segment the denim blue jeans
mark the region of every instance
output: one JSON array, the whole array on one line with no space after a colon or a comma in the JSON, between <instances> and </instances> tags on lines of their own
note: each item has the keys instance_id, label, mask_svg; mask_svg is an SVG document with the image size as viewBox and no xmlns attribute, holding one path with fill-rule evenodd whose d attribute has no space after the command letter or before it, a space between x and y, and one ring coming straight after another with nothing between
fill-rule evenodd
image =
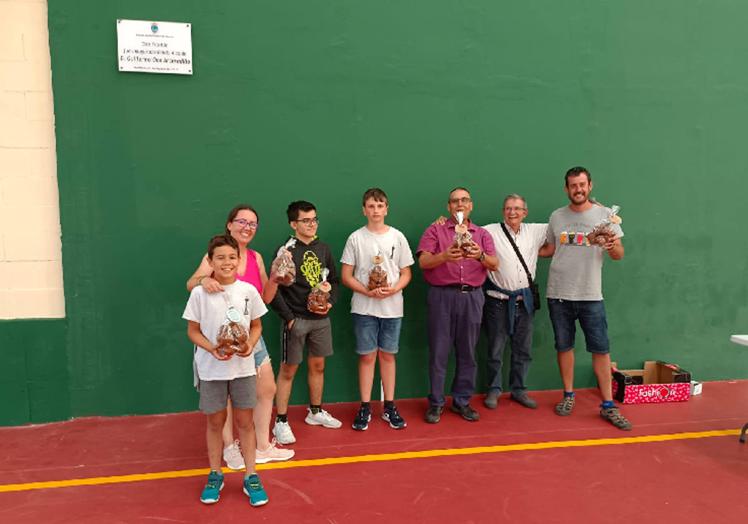
<instances>
[{"instance_id":1,"label":"denim blue jeans","mask_svg":"<svg viewBox=\"0 0 748 524\"><path fill-rule=\"evenodd\" d=\"M507 301L487 296L483 311L483 325L488 341L488 356L487 360L488 376L488 391L502 393L502 375L503 353L508 340L511 345L509 380L510 392L517 394L526 390L525 382L532 359L531 353L533 330L533 314L529 314L521 302L517 303L514 322L514 334L509 336L508 307Z\"/></svg>"},{"instance_id":2,"label":"denim blue jeans","mask_svg":"<svg viewBox=\"0 0 748 524\"><path fill-rule=\"evenodd\" d=\"M605 354L609 353L609 341L607 331L607 319L603 301L574 301L548 298L548 302L550 319L553 326L555 341L555 349L559 352L569 351L575 347L576 323L577 319L584 334L587 351L591 353Z\"/></svg>"}]
</instances>

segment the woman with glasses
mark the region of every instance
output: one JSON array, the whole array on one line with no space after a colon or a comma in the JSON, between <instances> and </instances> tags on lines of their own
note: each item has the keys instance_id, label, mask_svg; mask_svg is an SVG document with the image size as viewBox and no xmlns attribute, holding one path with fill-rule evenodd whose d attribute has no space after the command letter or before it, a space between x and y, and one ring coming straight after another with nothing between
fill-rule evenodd
<instances>
[{"instance_id":1,"label":"woman with glasses","mask_svg":"<svg viewBox=\"0 0 748 524\"><path fill-rule=\"evenodd\" d=\"M273 370L264 340L261 337L253 352L257 373L257 405L254 411L254 420L257 443L256 463L266 463L272 461L284 461L293 457L295 451L276 447L275 441L269 441L270 423L276 387ZM262 295L268 280L262 256L257 252L248 248L257 231L259 220L257 212L252 206L241 204L236 206L229 212L226 223L226 232L236 240L240 249L240 259L237 275L239 279L254 285ZM239 447L239 442L233 437L233 421L230 402L227 419L223 429L224 452L223 456L229 469L241 469L245 466ZM217 293L223 291L222 286L212 276L212 271L206 255L197 269L187 282L188 292L200 284L209 293Z\"/></svg>"}]
</instances>

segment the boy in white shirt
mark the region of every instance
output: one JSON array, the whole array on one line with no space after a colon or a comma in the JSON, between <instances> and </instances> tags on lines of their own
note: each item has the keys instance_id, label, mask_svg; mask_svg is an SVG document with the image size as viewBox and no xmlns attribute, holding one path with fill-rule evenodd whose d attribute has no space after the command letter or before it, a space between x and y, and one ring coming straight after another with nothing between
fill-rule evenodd
<instances>
[{"instance_id":1,"label":"boy in white shirt","mask_svg":"<svg viewBox=\"0 0 748 524\"><path fill-rule=\"evenodd\" d=\"M212 237L208 246L208 259L213 271L213 276L224 288L224 292L208 294L200 285L192 290L183 316L188 322L187 336L195 344L194 361L199 381L200 409L207 417L206 435L210 473L200 500L207 505L218 502L224 483L221 464L223 446L222 429L227 415L226 406L230 395L246 468L243 489L253 507L268 503L268 497L254 469L256 443L252 416L256 400L256 372L252 352L260 337L262 329L260 318L267 310L256 288L236 279L239 260L239 246L229 234ZM230 324L241 326L247 339L236 346L234 354L226 354L218 344L219 329Z\"/></svg>"},{"instance_id":2,"label":"boy in white shirt","mask_svg":"<svg viewBox=\"0 0 748 524\"><path fill-rule=\"evenodd\" d=\"M353 232L347 240L342 257L341 279L344 285L353 291L351 309L357 342L356 350L359 355L359 382L361 405L352 426L356 430L363 431L367 429L371 416L371 392L376 362L378 357L384 392L384 409L381 417L394 429L404 429L407 425L394 405L395 379L396 372L395 357L398 350L403 313L403 290L411 280L411 266L414 260L407 241L402 233L384 222L388 209L388 198L380 188L371 188L363 194L363 213L367 220L367 225ZM377 273L372 278L372 270L376 268ZM386 273L386 283L382 278Z\"/></svg>"}]
</instances>

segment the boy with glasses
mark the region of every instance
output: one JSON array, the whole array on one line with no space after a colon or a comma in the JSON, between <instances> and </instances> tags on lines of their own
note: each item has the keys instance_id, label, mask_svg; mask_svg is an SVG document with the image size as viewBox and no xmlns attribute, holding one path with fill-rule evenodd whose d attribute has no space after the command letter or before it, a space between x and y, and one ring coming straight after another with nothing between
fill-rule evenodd
<instances>
[{"instance_id":1,"label":"boy with glasses","mask_svg":"<svg viewBox=\"0 0 748 524\"><path fill-rule=\"evenodd\" d=\"M316 208L312 203L305 201L295 201L288 205L287 214L289 223L294 232L295 243L287 248L291 253L296 269L294 282L289 286L278 286L276 275L271 273L265 293L265 298L273 297L270 306L282 319L282 352L281 365L277 380L276 406L277 412L273 433L280 444L293 444L296 440L287 418L287 411L294 377L303 359L303 349L307 347L308 382L310 403L305 420L307 424L336 429L341 427L342 423L322 408L325 358L333 354L331 325L328 314L338 296L338 278L330 247L317 239L318 220ZM329 296L326 307L322 309L308 307L309 294L324 281L325 273L327 282L330 286Z\"/></svg>"}]
</instances>

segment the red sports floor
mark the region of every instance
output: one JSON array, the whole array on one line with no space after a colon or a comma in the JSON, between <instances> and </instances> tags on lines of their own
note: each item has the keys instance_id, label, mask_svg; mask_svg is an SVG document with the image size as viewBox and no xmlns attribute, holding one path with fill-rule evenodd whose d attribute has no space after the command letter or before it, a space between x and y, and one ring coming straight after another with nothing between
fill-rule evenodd
<instances>
[{"instance_id":1,"label":"red sports floor","mask_svg":"<svg viewBox=\"0 0 748 524\"><path fill-rule=\"evenodd\" d=\"M38 426L0 428L0 522L12 523L310 522L333 523L403 522L634 523L746 523L748 519L748 444L738 443L738 430L748 419L748 381L705 383L703 394L683 403L625 406L623 411L635 426L632 432L621 432L599 419L595 390L581 390L573 416L561 418L552 413L559 391L533 392L540 405L534 412L502 398L497 411L486 410L478 398L474 402L483 419L473 424L446 410L440 425L427 425L422 419L426 400L399 401L398 406L410 427L396 432L376 417L363 434L350 429L356 404L327 405L328 409L345 423L342 429L330 430L303 424L304 407L292 408L289 418L298 439L294 461L258 467L271 502L262 508L251 508L241 490L242 473L227 473L220 503L206 507L197 500L207 475L204 436L204 417L198 413L120 418L90 418Z\"/></svg>"}]
</instances>

